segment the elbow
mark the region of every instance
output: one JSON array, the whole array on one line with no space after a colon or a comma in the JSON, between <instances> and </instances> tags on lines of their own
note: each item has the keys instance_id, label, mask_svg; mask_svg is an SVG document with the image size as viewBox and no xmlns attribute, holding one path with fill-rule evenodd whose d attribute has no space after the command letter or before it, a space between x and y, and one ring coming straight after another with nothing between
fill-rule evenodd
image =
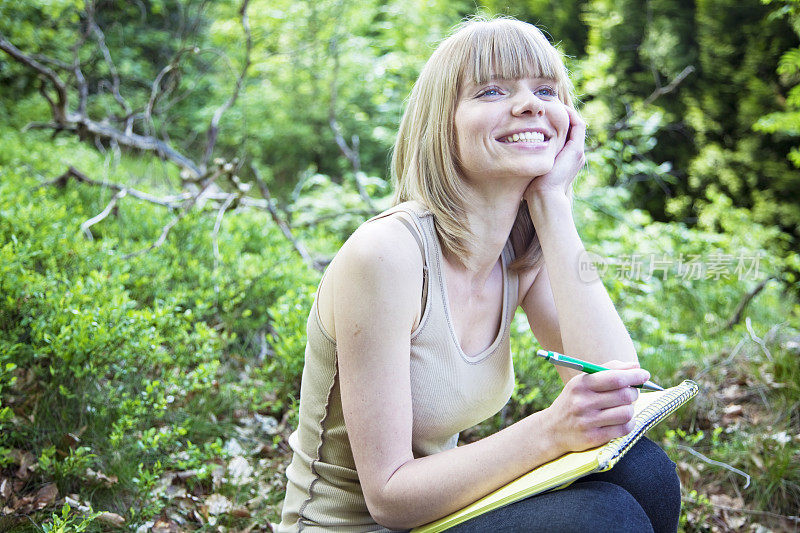
<instances>
[{"instance_id":1,"label":"elbow","mask_svg":"<svg viewBox=\"0 0 800 533\"><path fill-rule=\"evenodd\" d=\"M370 491L371 495L365 491L365 497L368 510L374 521L386 529L395 530L408 530L428 522L420 513L422 509L418 502L411 501L386 486L381 491Z\"/></svg>"},{"instance_id":2,"label":"elbow","mask_svg":"<svg viewBox=\"0 0 800 533\"><path fill-rule=\"evenodd\" d=\"M393 530L406 530L411 529L419 524L411 522L411 514L391 500L385 500L380 503L368 500L367 504L370 514L375 522L386 529Z\"/></svg>"}]
</instances>

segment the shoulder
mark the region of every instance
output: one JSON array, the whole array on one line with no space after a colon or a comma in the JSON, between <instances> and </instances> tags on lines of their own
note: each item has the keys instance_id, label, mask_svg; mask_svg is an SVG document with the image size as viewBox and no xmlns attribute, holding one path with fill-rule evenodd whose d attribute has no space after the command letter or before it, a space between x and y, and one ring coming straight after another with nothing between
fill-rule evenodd
<instances>
[{"instance_id":1,"label":"shoulder","mask_svg":"<svg viewBox=\"0 0 800 533\"><path fill-rule=\"evenodd\" d=\"M417 240L408 227L399 218L402 214L394 214L386 217L377 219L361 225L342 246L334 261L367 270L376 269L381 272L390 272L397 274L414 267L422 268L422 257Z\"/></svg>"},{"instance_id":2,"label":"shoulder","mask_svg":"<svg viewBox=\"0 0 800 533\"><path fill-rule=\"evenodd\" d=\"M343 322L360 321L391 320L398 324L408 323L409 332L418 319L423 280L423 262L418 243L407 227L395 215L368 222L359 227L344 244L329 267L319 293L318 304L323 323L336 338Z\"/></svg>"}]
</instances>

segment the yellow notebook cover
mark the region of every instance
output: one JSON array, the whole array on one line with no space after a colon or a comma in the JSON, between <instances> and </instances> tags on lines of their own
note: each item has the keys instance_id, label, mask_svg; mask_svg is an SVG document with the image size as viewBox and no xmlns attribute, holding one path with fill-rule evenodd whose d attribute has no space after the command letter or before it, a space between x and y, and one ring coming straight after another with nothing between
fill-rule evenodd
<instances>
[{"instance_id":1,"label":"yellow notebook cover","mask_svg":"<svg viewBox=\"0 0 800 533\"><path fill-rule=\"evenodd\" d=\"M442 531L484 513L516 501L548 490L562 487L588 474L609 469L633 446L645 432L692 398L698 393L698 385L689 379L679 385L659 392L642 392L634 405L635 411L635 427L629 434L612 440L604 445L588 450L570 453L542 465L462 509L443 518L412 530L412 533L434 533Z\"/></svg>"}]
</instances>

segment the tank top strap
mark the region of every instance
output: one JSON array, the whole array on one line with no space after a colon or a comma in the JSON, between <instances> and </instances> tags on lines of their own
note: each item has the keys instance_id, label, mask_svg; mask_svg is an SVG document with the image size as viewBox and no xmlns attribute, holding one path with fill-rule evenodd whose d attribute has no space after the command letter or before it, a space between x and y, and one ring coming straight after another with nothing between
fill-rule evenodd
<instances>
[{"instance_id":1,"label":"tank top strap","mask_svg":"<svg viewBox=\"0 0 800 533\"><path fill-rule=\"evenodd\" d=\"M396 218L405 225L416 241L419 247L423 263L423 283L421 299L421 311L423 315L427 304L430 280L429 267L431 263L431 238L436 238L433 228L431 213L422 205L414 201L407 201L392 207L368 219L365 223L398 214L402 214Z\"/></svg>"}]
</instances>

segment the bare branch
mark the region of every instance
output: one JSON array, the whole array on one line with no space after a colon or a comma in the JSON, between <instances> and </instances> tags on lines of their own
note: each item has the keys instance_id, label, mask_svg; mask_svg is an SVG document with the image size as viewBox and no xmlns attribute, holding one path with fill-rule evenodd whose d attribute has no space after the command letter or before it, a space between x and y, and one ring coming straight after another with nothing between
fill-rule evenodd
<instances>
[{"instance_id":1,"label":"bare branch","mask_svg":"<svg viewBox=\"0 0 800 533\"><path fill-rule=\"evenodd\" d=\"M88 92L88 85L80 67L79 52L78 53L79 44L76 44L73 50L74 59L71 68L76 80L79 96L78 113L85 116L87 114Z\"/></svg>"},{"instance_id":2,"label":"bare branch","mask_svg":"<svg viewBox=\"0 0 800 533\"><path fill-rule=\"evenodd\" d=\"M104 210L99 214L81 224L81 228L88 240L93 240L93 236L89 228L94 225L103 220L108 216L116 205L117 201L126 195L126 190L123 189L115 194Z\"/></svg>"},{"instance_id":3,"label":"bare branch","mask_svg":"<svg viewBox=\"0 0 800 533\"><path fill-rule=\"evenodd\" d=\"M274 205L271 194L263 178L257 168L253 164L251 166L254 176L263 197L266 201L266 208L270 214L273 220L278 226L297 252L309 266L319 271L323 270L322 265L313 259L303 244L296 239L288 225L279 214Z\"/></svg>"},{"instance_id":4,"label":"bare branch","mask_svg":"<svg viewBox=\"0 0 800 533\"><path fill-rule=\"evenodd\" d=\"M769 361L773 361L771 354L766 344L766 340L758 337L753 329L752 324L750 317L746 317L745 322L746 328L751 338L755 343L759 345Z\"/></svg>"},{"instance_id":5,"label":"bare branch","mask_svg":"<svg viewBox=\"0 0 800 533\"><path fill-rule=\"evenodd\" d=\"M31 68L51 82L57 92L57 102L53 101L47 93L45 88L41 86L40 91L50 104L55 124L60 125L57 130L65 130L76 131L79 135L92 138L96 141L116 142L118 145L147 152L153 152L159 157L169 161L184 169L192 178L201 178L205 175L193 161L173 148L166 142L151 136L143 136L129 131L123 132L106 123L93 120L83 113L73 113L68 110L68 102L67 87L56 72L22 52L0 34L0 48L17 61Z\"/></svg>"},{"instance_id":6,"label":"bare branch","mask_svg":"<svg viewBox=\"0 0 800 533\"><path fill-rule=\"evenodd\" d=\"M188 53L199 53L199 47L187 47L182 49L177 52L168 65L162 68L152 83L150 97L144 111L144 118L145 122L152 123L153 110L157 101L164 93L161 88L162 82L166 75L177 68L183 56Z\"/></svg>"},{"instance_id":7,"label":"bare branch","mask_svg":"<svg viewBox=\"0 0 800 533\"><path fill-rule=\"evenodd\" d=\"M331 93L329 111L329 125L334 135L335 141L343 154L350 162L354 171L354 178L359 195L372 212L377 211L371 198L364 187L361 181L362 175L359 148L359 138L356 134L351 137L351 145L348 145L343 135L341 127L338 122L336 116L336 104L338 97L338 88L339 58L337 40L333 39L330 45L334 61L334 65L333 76L331 82Z\"/></svg>"},{"instance_id":8,"label":"bare branch","mask_svg":"<svg viewBox=\"0 0 800 533\"><path fill-rule=\"evenodd\" d=\"M243 0L239 12L241 18L241 22L246 38L246 47L244 64L236 82L233 92L227 101L215 111L207 133L207 144L203 159L202 166L205 167L210 160L217 140L219 129L219 123L224 113L234 105L239 95L251 63L252 39L247 10L249 4L249 0Z\"/></svg>"},{"instance_id":9,"label":"bare branch","mask_svg":"<svg viewBox=\"0 0 800 533\"><path fill-rule=\"evenodd\" d=\"M746 481L744 486L745 490L750 484L751 480L751 476L745 472L734 467L726 463L714 460L707 457L701 453L688 446L678 444L677 447L699 458L705 462L712 465L721 467L744 477Z\"/></svg>"},{"instance_id":10,"label":"bare branch","mask_svg":"<svg viewBox=\"0 0 800 533\"><path fill-rule=\"evenodd\" d=\"M694 72L695 68L693 65L689 65L682 70L669 84L663 87L659 87L651 93L643 103L645 106L650 104L658 98L675 90L679 84L683 82L687 76Z\"/></svg>"},{"instance_id":11,"label":"bare branch","mask_svg":"<svg viewBox=\"0 0 800 533\"><path fill-rule=\"evenodd\" d=\"M200 177L204 174L193 161L173 148L167 143L152 136L145 136L134 133L125 133L112 126L92 120L84 116L74 116L73 119L77 124L80 131L88 133L95 137L111 142L116 142L121 146L148 152L153 152L160 157L173 163L190 173L192 177Z\"/></svg>"},{"instance_id":12,"label":"bare branch","mask_svg":"<svg viewBox=\"0 0 800 533\"><path fill-rule=\"evenodd\" d=\"M72 65L54 58L49 57L41 54L31 54L30 57L41 63L48 63L60 69L69 71L72 67Z\"/></svg>"},{"instance_id":13,"label":"bare branch","mask_svg":"<svg viewBox=\"0 0 800 533\"><path fill-rule=\"evenodd\" d=\"M128 104L120 94L120 79L114 62L105 41L105 36L103 32L96 22L94 15L95 6L93 2L88 2L85 9L89 29L95 36L96 40L105 60L112 78L111 89L112 94L117 102L124 111L126 118L132 114L132 110Z\"/></svg>"},{"instance_id":14,"label":"bare branch","mask_svg":"<svg viewBox=\"0 0 800 533\"><path fill-rule=\"evenodd\" d=\"M65 122L68 111L68 97L66 85L56 72L24 53L11 43L0 33L0 48L17 61L31 68L50 81L56 90L58 102L54 102L46 93L46 89L42 86L40 91L50 104L53 115L56 122Z\"/></svg>"},{"instance_id":15,"label":"bare branch","mask_svg":"<svg viewBox=\"0 0 800 533\"><path fill-rule=\"evenodd\" d=\"M703 505L709 505L714 508L723 510L733 512L779 519L791 521L797 524L800 524L800 516L786 515L782 515L775 513L753 509L741 508L713 503L702 502ZM693 503L701 503L698 499L685 496L681 499Z\"/></svg>"},{"instance_id":16,"label":"bare branch","mask_svg":"<svg viewBox=\"0 0 800 533\"><path fill-rule=\"evenodd\" d=\"M324 222L334 219L340 218L343 216L356 216L362 218L368 218L374 215L374 211L362 209L354 209L350 210L347 210L321 215L311 220L294 223L295 227L312 227Z\"/></svg>"},{"instance_id":17,"label":"bare branch","mask_svg":"<svg viewBox=\"0 0 800 533\"><path fill-rule=\"evenodd\" d=\"M739 303L734 313L722 329L725 330L729 330L741 321L741 317L746 307L753 298L757 295L766 287L767 283L773 279L771 276L762 281L753 289L744 295L744 296Z\"/></svg>"},{"instance_id":18,"label":"bare branch","mask_svg":"<svg viewBox=\"0 0 800 533\"><path fill-rule=\"evenodd\" d=\"M695 67L693 65L689 65L682 70L670 83L663 87L657 87L643 102L643 106L647 106L653 103L658 98L666 94L673 92L689 75L695 71ZM626 127L628 122L634 113L634 109L628 109L628 111L623 119L617 122L611 129L614 132L622 130Z\"/></svg>"},{"instance_id":19,"label":"bare branch","mask_svg":"<svg viewBox=\"0 0 800 533\"><path fill-rule=\"evenodd\" d=\"M214 182L222 175L223 170L218 168L212 175L205 180L199 192L191 197L178 215L177 215L162 229L162 233L156 241L148 247L138 251L125 255L124 259L128 259L142 255L150 251L163 245L171 229L189 213L206 190L211 187Z\"/></svg>"},{"instance_id":20,"label":"bare branch","mask_svg":"<svg viewBox=\"0 0 800 533\"><path fill-rule=\"evenodd\" d=\"M111 189L120 192L125 191L125 194L144 201L170 208L177 208L181 206L193 196L189 193L162 198L157 197L150 194L133 189L111 182L101 182L90 178L83 173L71 166L70 166L66 172L54 180L43 184L42 186L46 186L53 185L63 187L72 178L79 182L85 183L89 185Z\"/></svg>"},{"instance_id":21,"label":"bare branch","mask_svg":"<svg viewBox=\"0 0 800 533\"><path fill-rule=\"evenodd\" d=\"M223 218L226 211L232 204L236 200L237 196L236 194L230 194L221 207L219 208L212 234L212 244L214 255L214 269L216 270L220 255L218 243L218 236Z\"/></svg>"}]
</instances>

